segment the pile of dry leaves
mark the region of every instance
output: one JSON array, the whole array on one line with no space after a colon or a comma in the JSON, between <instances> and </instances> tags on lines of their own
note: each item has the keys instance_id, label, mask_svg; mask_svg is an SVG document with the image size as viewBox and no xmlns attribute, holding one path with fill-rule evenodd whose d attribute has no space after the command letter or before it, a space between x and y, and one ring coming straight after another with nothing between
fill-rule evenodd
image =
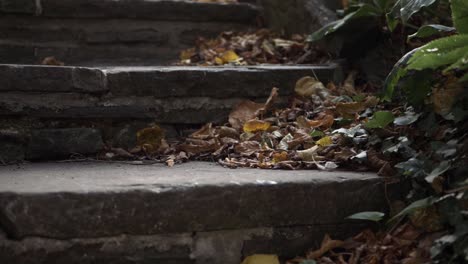
<instances>
[{"instance_id":1,"label":"pile of dry leaves","mask_svg":"<svg viewBox=\"0 0 468 264\"><path fill-rule=\"evenodd\" d=\"M300 35L295 35L290 39L281 38L276 34L268 30L264 29L253 32L224 32L214 39L209 39L199 38L193 48L182 51L180 55L180 64L187 65L245 65L268 64L294 64L321 63L329 60L329 56L325 53L317 48L305 42L305 37Z\"/></svg>"},{"instance_id":2,"label":"pile of dry leaves","mask_svg":"<svg viewBox=\"0 0 468 264\"><path fill-rule=\"evenodd\" d=\"M351 168L355 170L374 170L385 176L393 176L394 172L391 165L398 160L386 160L368 143L377 139L371 137L370 131L376 132L380 137L385 137L398 135L398 129L394 126L388 126L393 120L387 121L385 117L392 112L379 111L379 98L356 90L354 86L354 74L350 74L344 84L338 87L333 84L324 85L312 77L304 77L297 82L295 90L297 95L292 101L290 108L276 109L274 105L278 95L278 88L273 88L270 96L265 103L258 103L248 100L239 103L229 115L229 123L222 126L206 125L180 142L168 144L164 138L164 131L157 126L138 131L138 147L128 152L121 150L110 150L113 154L105 153L105 157L138 158L163 161L171 165L189 160L202 160L217 161L224 166L232 168L243 167L270 169L309 169L332 170L342 167Z\"/></svg>"},{"instance_id":3,"label":"pile of dry leaves","mask_svg":"<svg viewBox=\"0 0 468 264\"><path fill-rule=\"evenodd\" d=\"M319 249L308 252L305 258L296 258L287 262L287 264L309 263L322 264L377 264L381 263L386 264L394 263L413 264L431 263L430 252L430 248L435 240L441 236L441 233L426 234L409 223L400 226L393 231L375 233L369 229L362 232L354 237L344 241L337 240L333 240L327 235L324 239Z\"/></svg>"}]
</instances>

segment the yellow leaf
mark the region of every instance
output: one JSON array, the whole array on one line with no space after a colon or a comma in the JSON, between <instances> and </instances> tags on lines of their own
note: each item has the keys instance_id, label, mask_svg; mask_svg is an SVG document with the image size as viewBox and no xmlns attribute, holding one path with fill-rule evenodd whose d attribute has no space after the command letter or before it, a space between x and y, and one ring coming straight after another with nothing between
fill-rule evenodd
<instances>
[{"instance_id":1,"label":"yellow leaf","mask_svg":"<svg viewBox=\"0 0 468 264\"><path fill-rule=\"evenodd\" d=\"M224 59L218 58L220 57L216 57L215 60L215 64L220 65L221 65L225 64L223 60Z\"/></svg>"},{"instance_id":2,"label":"yellow leaf","mask_svg":"<svg viewBox=\"0 0 468 264\"><path fill-rule=\"evenodd\" d=\"M280 264L278 257L279 256L273 255L262 255L258 254L260 255L253 255L246 258L241 264Z\"/></svg>"},{"instance_id":3,"label":"yellow leaf","mask_svg":"<svg viewBox=\"0 0 468 264\"><path fill-rule=\"evenodd\" d=\"M189 60L194 56L196 52L194 47L189 49L183 50L180 54L180 58L182 61Z\"/></svg>"},{"instance_id":4,"label":"yellow leaf","mask_svg":"<svg viewBox=\"0 0 468 264\"><path fill-rule=\"evenodd\" d=\"M316 142L316 144L322 147L325 147L330 145L333 144L332 138L328 136L324 137Z\"/></svg>"},{"instance_id":5,"label":"yellow leaf","mask_svg":"<svg viewBox=\"0 0 468 264\"><path fill-rule=\"evenodd\" d=\"M224 63L229 63L238 61L240 57L232 50L227 50L229 51L224 52L221 58L222 59Z\"/></svg>"},{"instance_id":6,"label":"yellow leaf","mask_svg":"<svg viewBox=\"0 0 468 264\"><path fill-rule=\"evenodd\" d=\"M250 120L245 123L243 127L244 132L252 133L260 131L265 131L269 129L271 125L270 123L260 120Z\"/></svg>"},{"instance_id":7,"label":"yellow leaf","mask_svg":"<svg viewBox=\"0 0 468 264\"><path fill-rule=\"evenodd\" d=\"M274 153L273 156L273 163L276 163L288 160L288 153L285 151L278 153Z\"/></svg>"}]
</instances>

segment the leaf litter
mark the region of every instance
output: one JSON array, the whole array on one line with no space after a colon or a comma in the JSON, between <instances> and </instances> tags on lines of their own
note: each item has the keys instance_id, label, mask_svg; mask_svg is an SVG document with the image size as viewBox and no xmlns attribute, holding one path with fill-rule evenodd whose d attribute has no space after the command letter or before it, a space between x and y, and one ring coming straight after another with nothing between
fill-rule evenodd
<instances>
[{"instance_id":1,"label":"leaf litter","mask_svg":"<svg viewBox=\"0 0 468 264\"><path fill-rule=\"evenodd\" d=\"M423 115L416 114L412 108L403 108L399 105L381 104L373 91L365 92L369 86L354 86L354 72L342 85L324 84L309 76L304 77L297 81L295 88L296 95L291 98L289 107L277 108L275 104L280 92L279 88L273 88L268 99L263 104L246 99L233 108L226 123L221 125L207 124L187 137L177 142L167 142L164 137L164 131L156 125L137 132L138 146L130 151L110 148L104 156L108 158L130 158L163 162L170 167L191 160L215 161L227 168L245 167L249 168L294 170L299 169L375 171L390 183L398 182L401 178L396 176L399 171L408 177L421 177L424 182L431 184L437 193L454 193L463 188L459 186L449 187L445 181L445 175L455 161L430 164L430 169L413 148L424 150L422 146L414 146L413 141L417 142L424 132L413 128L419 119L424 125ZM319 249L312 250L303 257L290 260L287 264L304 263L416 263L430 263L430 248L437 239L443 239L443 224L439 213L431 200L421 206L411 205L404 210L395 210L392 220L408 216L407 221L399 224L387 231L375 232L367 229L354 237L343 241L333 239L326 235ZM442 132L433 128L433 134L439 141L431 143L437 149L434 153L443 157L455 154L458 140L445 144L440 141L446 135L455 132L444 125ZM378 212L366 212L359 215L359 220L368 217L372 221L384 217ZM255 256L245 263L250 263L274 256Z\"/></svg>"}]
</instances>

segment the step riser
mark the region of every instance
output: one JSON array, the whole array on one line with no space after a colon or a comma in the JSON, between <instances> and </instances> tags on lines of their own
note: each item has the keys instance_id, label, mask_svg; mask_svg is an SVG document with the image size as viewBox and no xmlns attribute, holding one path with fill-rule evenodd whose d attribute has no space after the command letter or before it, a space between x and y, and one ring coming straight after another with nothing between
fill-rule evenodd
<instances>
[{"instance_id":1,"label":"step riser","mask_svg":"<svg viewBox=\"0 0 468 264\"><path fill-rule=\"evenodd\" d=\"M212 38L224 31L242 31L254 27L259 11L255 6L248 4L230 4L196 3L188 1L111 0L0 0L0 63L31 64L40 64L44 58L53 56L69 65L165 65L177 62L180 51L193 46L198 37Z\"/></svg>"},{"instance_id":2,"label":"step riser","mask_svg":"<svg viewBox=\"0 0 468 264\"><path fill-rule=\"evenodd\" d=\"M212 38L217 36L220 32L233 30L238 31L247 30L248 25L224 22L199 22L135 20L124 19L118 20L108 20L88 19L84 20L72 19L50 19L7 16L0 20L0 62L4 63L27 64L39 64L44 58L53 56L69 65L119 65L144 64L163 65L177 62L180 51L193 46L198 37Z\"/></svg>"},{"instance_id":3,"label":"step riser","mask_svg":"<svg viewBox=\"0 0 468 264\"><path fill-rule=\"evenodd\" d=\"M283 257L292 258L305 252L313 245L318 244L326 233L335 238L340 237L347 237L355 234L354 230L359 230L364 226L348 224L346 225L328 225L282 228L267 228L247 229L160 235L138 236L121 236L90 239L77 239L59 240L43 238L27 238L19 241L6 239L0 235L0 258L4 263L26 264L38 263L45 264L65 263L70 264L97 263L102 264L206 264L220 263L227 264L239 264L242 258L255 254L276 254Z\"/></svg>"}]
</instances>

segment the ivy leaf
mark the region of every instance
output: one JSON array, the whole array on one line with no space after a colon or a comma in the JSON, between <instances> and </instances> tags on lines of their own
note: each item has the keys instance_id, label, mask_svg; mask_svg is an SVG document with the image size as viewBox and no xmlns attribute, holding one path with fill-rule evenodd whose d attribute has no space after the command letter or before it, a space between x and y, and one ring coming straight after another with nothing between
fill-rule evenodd
<instances>
[{"instance_id":1,"label":"ivy leaf","mask_svg":"<svg viewBox=\"0 0 468 264\"><path fill-rule=\"evenodd\" d=\"M351 21L355 20L362 17L378 17L382 15L380 10L374 6L368 4L364 4L357 10L348 14L343 18L339 20L330 23L326 25L320 29L309 36L308 39L309 42L313 42L317 41L330 34L336 31L347 24Z\"/></svg>"},{"instance_id":2,"label":"ivy leaf","mask_svg":"<svg viewBox=\"0 0 468 264\"><path fill-rule=\"evenodd\" d=\"M431 5L437 0L401 0L397 1L389 15L389 17L396 18L401 18L403 23L406 24L406 23L411 17L412 16L418 12L424 7L426 7Z\"/></svg>"},{"instance_id":3,"label":"ivy leaf","mask_svg":"<svg viewBox=\"0 0 468 264\"><path fill-rule=\"evenodd\" d=\"M428 207L434 204L436 201L437 200L432 197L427 197L429 198L422 199L414 202L408 206L399 213L390 219L389 222L392 222L397 219L401 217L405 216L414 212L419 209L427 208Z\"/></svg>"},{"instance_id":4,"label":"ivy leaf","mask_svg":"<svg viewBox=\"0 0 468 264\"><path fill-rule=\"evenodd\" d=\"M417 32L413 34L408 36L408 41L409 41L415 38L425 38L438 34L446 32L454 32L456 29L453 27L448 27L443 25L433 24L428 24L430 25L425 25L419 28Z\"/></svg>"},{"instance_id":5,"label":"ivy leaf","mask_svg":"<svg viewBox=\"0 0 468 264\"><path fill-rule=\"evenodd\" d=\"M388 111L378 111L380 112L376 112L370 121L368 121L365 125L365 127L370 128L384 128L394 121L395 119L394 114Z\"/></svg>"},{"instance_id":6,"label":"ivy leaf","mask_svg":"<svg viewBox=\"0 0 468 264\"><path fill-rule=\"evenodd\" d=\"M440 176L441 175L451 168L451 165L449 161L443 161L424 179L429 183L432 183L436 177Z\"/></svg>"},{"instance_id":7,"label":"ivy leaf","mask_svg":"<svg viewBox=\"0 0 468 264\"><path fill-rule=\"evenodd\" d=\"M407 69L413 70L436 69L450 64L454 64L462 58L466 61L468 61L468 34L464 35L456 35L436 40L429 43L419 49L409 60Z\"/></svg>"},{"instance_id":8,"label":"ivy leaf","mask_svg":"<svg viewBox=\"0 0 468 264\"><path fill-rule=\"evenodd\" d=\"M452 16L454 23L455 26L457 30L460 34L468 34L468 1L464 0L451 0L452 10Z\"/></svg>"},{"instance_id":9,"label":"ivy leaf","mask_svg":"<svg viewBox=\"0 0 468 264\"><path fill-rule=\"evenodd\" d=\"M363 212L352 215L347 217L347 219L362 220L366 220L370 221L379 222L382 220L385 215L385 214L381 212L376 212L373 211L369 212Z\"/></svg>"}]
</instances>

